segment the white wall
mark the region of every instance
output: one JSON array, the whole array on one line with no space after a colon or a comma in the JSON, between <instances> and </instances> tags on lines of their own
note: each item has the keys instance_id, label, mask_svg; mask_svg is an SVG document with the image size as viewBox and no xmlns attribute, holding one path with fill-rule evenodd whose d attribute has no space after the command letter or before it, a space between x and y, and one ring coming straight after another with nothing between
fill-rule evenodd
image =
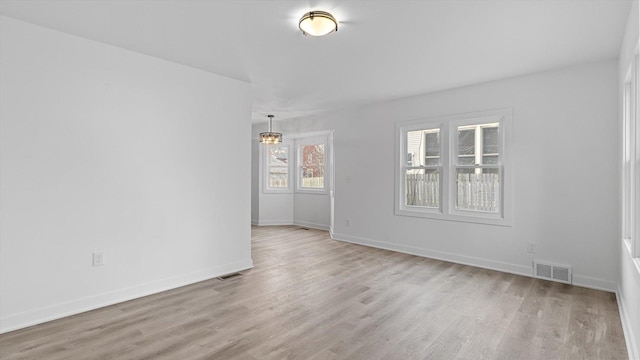
<instances>
[{"instance_id":1,"label":"white wall","mask_svg":"<svg viewBox=\"0 0 640 360\"><path fill-rule=\"evenodd\" d=\"M256 185L255 190L252 190L252 213L255 213L255 217L252 216L252 224L263 226L268 225L289 225L293 224L293 193L265 193L264 188L265 180L263 176L265 169L262 167L266 164L262 160L266 155L262 152L263 148L258 139L258 132L268 131L265 126L264 130L259 124L252 127L252 162L256 162L255 171L252 171L252 180ZM293 158L293 146L291 140L284 140L283 144L291 145L290 162Z\"/></svg>"},{"instance_id":2,"label":"white wall","mask_svg":"<svg viewBox=\"0 0 640 360\"><path fill-rule=\"evenodd\" d=\"M620 278L618 290L618 299L622 322L625 332L629 353L631 359L640 359L640 263L637 259L633 259L627 247L620 242L622 235L619 229L616 237L620 251ZM627 70L632 63L634 54L639 44L639 8L637 0L633 4L629 17L625 34L619 58L619 80L618 87L620 95L619 108L620 119L618 123L618 143L622 144L622 92ZM621 157L623 147L619 146L618 160ZM622 208L620 195L618 207ZM618 172L622 177L622 170L620 166Z\"/></svg>"},{"instance_id":3,"label":"white wall","mask_svg":"<svg viewBox=\"0 0 640 360\"><path fill-rule=\"evenodd\" d=\"M533 258L573 265L575 284L615 291L617 282L617 228L618 200L613 196L618 190L618 177L605 174L616 174L618 147L616 128L611 126L617 115L617 64L614 60L597 63L573 67L365 106L279 124L279 129L297 126L299 132L333 129L335 158L335 224L334 235L337 239L517 273L531 275ZM398 121L508 107L513 109L513 133L514 223L512 227L495 226L400 216L394 216L394 124ZM537 254L526 252L527 241L537 243ZM346 225L346 219L351 219L351 226Z\"/></svg>"},{"instance_id":4,"label":"white wall","mask_svg":"<svg viewBox=\"0 0 640 360\"><path fill-rule=\"evenodd\" d=\"M282 194L270 194L260 193L259 198L259 216L257 225L263 226L266 225L289 225L293 224L293 199L294 195L292 193Z\"/></svg>"},{"instance_id":5,"label":"white wall","mask_svg":"<svg viewBox=\"0 0 640 360\"><path fill-rule=\"evenodd\" d=\"M260 192L259 173L260 168L259 157L260 152L259 149L259 144L255 136L252 136L251 147L251 225L258 225L260 211L259 206L260 201L259 196Z\"/></svg>"},{"instance_id":6,"label":"white wall","mask_svg":"<svg viewBox=\"0 0 640 360\"><path fill-rule=\"evenodd\" d=\"M294 211L294 216L293 223L297 225L324 230L329 230L330 222L330 215L331 211L330 206L330 199L329 194L316 194L296 193L294 196L294 203L293 207Z\"/></svg>"},{"instance_id":7,"label":"white wall","mask_svg":"<svg viewBox=\"0 0 640 360\"><path fill-rule=\"evenodd\" d=\"M250 155L250 89L249 84L3 17L0 22L0 131L0 215L1 222L0 257L0 329L5 331L251 267L250 238L250 192ZM103 251L105 266L92 267L93 251ZM217 130L224 130L224 137L216 138Z\"/></svg>"}]
</instances>

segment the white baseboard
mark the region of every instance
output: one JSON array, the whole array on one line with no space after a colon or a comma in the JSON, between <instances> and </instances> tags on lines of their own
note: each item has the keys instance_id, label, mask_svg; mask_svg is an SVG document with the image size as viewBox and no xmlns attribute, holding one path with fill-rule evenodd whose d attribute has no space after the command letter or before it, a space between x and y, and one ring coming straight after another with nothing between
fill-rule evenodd
<instances>
[{"instance_id":1,"label":"white baseboard","mask_svg":"<svg viewBox=\"0 0 640 360\"><path fill-rule=\"evenodd\" d=\"M333 233L333 239L346 242L367 246L409 254L424 257L451 262L477 267L531 277L532 275L532 267L523 266L517 264L507 263L445 252L438 251L415 247L411 246L385 242L346 235Z\"/></svg>"},{"instance_id":2,"label":"white baseboard","mask_svg":"<svg viewBox=\"0 0 640 360\"><path fill-rule=\"evenodd\" d=\"M633 330L632 322L629 316L629 312L621 299L620 293L621 293L620 287L616 293L616 297L622 326L624 335L626 342L628 354L630 360L640 360L640 344L636 343L636 339L635 334Z\"/></svg>"},{"instance_id":3,"label":"white baseboard","mask_svg":"<svg viewBox=\"0 0 640 360\"><path fill-rule=\"evenodd\" d=\"M293 219L278 219L274 220L258 220L257 225L260 226L265 226L286 225L293 225Z\"/></svg>"},{"instance_id":4,"label":"white baseboard","mask_svg":"<svg viewBox=\"0 0 640 360\"><path fill-rule=\"evenodd\" d=\"M251 225L259 225L259 221L256 219L251 219Z\"/></svg>"},{"instance_id":5,"label":"white baseboard","mask_svg":"<svg viewBox=\"0 0 640 360\"><path fill-rule=\"evenodd\" d=\"M321 230L328 231L329 229L329 225L323 224L319 224L308 222L296 220L294 220L293 225Z\"/></svg>"},{"instance_id":6,"label":"white baseboard","mask_svg":"<svg viewBox=\"0 0 640 360\"><path fill-rule=\"evenodd\" d=\"M572 276L572 285L588 288L609 292L616 293L617 285L615 282L610 281L606 280L587 276L577 275L574 273Z\"/></svg>"},{"instance_id":7,"label":"white baseboard","mask_svg":"<svg viewBox=\"0 0 640 360\"><path fill-rule=\"evenodd\" d=\"M329 231L329 225L315 223L298 220L262 220L257 222L257 226L278 226L293 225L310 228L315 229Z\"/></svg>"},{"instance_id":8,"label":"white baseboard","mask_svg":"<svg viewBox=\"0 0 640 360\"><path fill-rule=\"evenodd\" d=\"M385 242L347 235L332 233L331 237L336 240L367 246L394 251L466 265L509 273L530 277L533 277L533 267L491 260L463 255L421 248L394 243ZM613 282L601 279L573 274L573 285L589 288L611 292L615 292L617 285Z\"/></svg>"},{"instance_id":9,"label":"white baseboard","mask_svg":"<svg viewBox=\"0 0 640 360\"><path fill-rule=\"evenodd\" d=\"M249 259L226 264L221 266L209 268L186 274L179 275L126 288L116 290L56 304L0 318L0 334L65 317L130 300L173 289L224 275L249 269L253 267L253 260Z\"/></svg>"}]
</instances>

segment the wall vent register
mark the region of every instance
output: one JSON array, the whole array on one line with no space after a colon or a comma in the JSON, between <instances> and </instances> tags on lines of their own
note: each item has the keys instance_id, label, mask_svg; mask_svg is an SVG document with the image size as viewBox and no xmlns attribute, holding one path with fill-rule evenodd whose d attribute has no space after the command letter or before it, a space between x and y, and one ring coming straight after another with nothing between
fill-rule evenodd
<instances>
[{"instance_id":1,"label":"wall vent register","mask_svg":"<svg viewBox=\"0 0 640 360\"><path fill-rule=\"evenodd\" d=\"M571 267L566 265L561 265L548 263L544 262L534 261L534 277L537 278L560 282L570 284L572 284L572 274Z\"/></svg>"}]
</instances>

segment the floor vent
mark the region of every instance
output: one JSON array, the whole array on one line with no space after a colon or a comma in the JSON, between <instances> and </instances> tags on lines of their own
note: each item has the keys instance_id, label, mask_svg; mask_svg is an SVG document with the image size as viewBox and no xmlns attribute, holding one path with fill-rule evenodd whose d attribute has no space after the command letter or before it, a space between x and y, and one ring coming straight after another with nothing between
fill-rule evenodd
<instances>
[{"instance_id":1,"label":"floor vent","mask_svg":"<svg viewBox=\"0 0 640 360\"><path fill-rule=\"evenodd\" d=\"M216 278L222 281L239 276L242 274L238 272L236 273L227 274L222 276Z\"/></svg>"},{"instance_id":2,"label":"floor vent","mask_svg":"<svg viewBox=\"0 0 640 360\"><path fill-rule=\"evenodd\" d=\"M534 261L534 277L543 279L565 283L572 284L572 274L570 266L554 264L536 261Z\"/></svg>"}]
</instances>

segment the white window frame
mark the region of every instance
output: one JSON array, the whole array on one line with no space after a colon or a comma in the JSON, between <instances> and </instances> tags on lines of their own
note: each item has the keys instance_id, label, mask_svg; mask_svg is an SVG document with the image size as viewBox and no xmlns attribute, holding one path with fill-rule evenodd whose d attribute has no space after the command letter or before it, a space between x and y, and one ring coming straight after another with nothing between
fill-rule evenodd
<instances>
[{"instance_id":1,"label":"white window frame","mask_svg":"<svg viewBox=\"0 0 640 360\"><path fill-rule=\"evenodd\" d=\"M638 56L638 49L627 72L622 91L623 97L623 107L622 111L623 117L622 138L623 136L621 157L622 163L622 215L621 232L623 244L627 247L632 257L640 259L640 230L637 219L640 208L640 122L638 107L638 96L640 88L640 66Z\"/></svg>"},{"instance_id":2,"label":"white window frame","mask_svg":"<svg viewBox=\"0 0 640 360\"><path fill-rule=\"evenodd\" d=\"M634 137L635 156L633 160L634 167L633 172L635 186L634 195L634 210L632 213L633 226L632 228L634 237L632 253L635 258L640 258L640 227L638 224L638 214L640 210L640 112L638 109L638 101L640 86L640 59L637 47L634 59L635 75L635 87L632 98L633 100L633 113L632 113L634 125ZM636 264L640 265L637 261Z\"/></svg>"},{"instance_id":3,"label":"white window frame","mask_svg":"<svg viewBox=\"0 0 640 360\"><path fill-rule=\"evenodd\" d=\"M448 161L448 153L443 150L444 139L447 135L446 129L441 122L436 122L412 121L404 123L404 126L396 129L396 132L400 131L399 144L396 148L400 149L400 165L395 167L400 170L399 176L400 180L396 182L397 188L396 193L400 192L400 199L396 203L396 214L401 215L411 215L423 217L438 217L442 214L443 200L443 184L445 184L448 175L445 170L444 164ZM406 180L405 182L406 171L410 169L435 169L438 168L440 176L439 193L439 208L431 207L425 207L406 205ZM440 136L440 163L436 166L408 166L408 155L407 132L423 130L434 130L439 128Z\"/></svg>"},{"instance_id":4,"label":"white window frame","mask_svg":"<svg viewBox=\"0 0 640 360\"><path fill-rule=\"evenodd\" d=\"M263 183L262 185L263 193L293 193L293 184L292 186L293 176L292 165L295 161L295 157L292 151L292 144L283 142L278 144L262 144ZM271 188L269 185L269 181L270 161L269 163L270 149L274 147L286 147L288 150L288 179L287 181L288 187L284 188Z\"/></svg>"},{"instance_id":5,"label":"white window frame","mask_svg":"<svg viewBox=\"0 0 640 360\"><path fill-rule=\"evenodd\" d=\"M296 170L295 191L296 193L319 194L329 194L329 180L328 173L330 169L329 158L330 160L329 138L329 134L323 135L308 136L296 138L295 152L296 154ZM322 143L324 146L324 151L323 188L318 188L302 187L303 176L302 171L303 166L302 162L303 160L302 147L305 145L317 145Z\"/></svg>"},{"instance_id":6,"label":"white window frame","mask_svg":"<svg viewBox=\"0 0 640 360\"><path fill-rule=\"evenodd\" d=\"M512 134L512 109L498 109L492 110L406 121L396 123L396 159L395 214L401 216L407 216L505 226L512 226L513 217L511 172ZM498 166L501 170L500 212L496 213L460 210L455 209L456 180L457 126L489 124L498 122L500 130L500 145ZM407 166L407 132L424 129L440 128L440 164L441 168L440 183L440 208L409 206L405 205L406 187L405 177Z\"/></svg>"}]
</instances>

